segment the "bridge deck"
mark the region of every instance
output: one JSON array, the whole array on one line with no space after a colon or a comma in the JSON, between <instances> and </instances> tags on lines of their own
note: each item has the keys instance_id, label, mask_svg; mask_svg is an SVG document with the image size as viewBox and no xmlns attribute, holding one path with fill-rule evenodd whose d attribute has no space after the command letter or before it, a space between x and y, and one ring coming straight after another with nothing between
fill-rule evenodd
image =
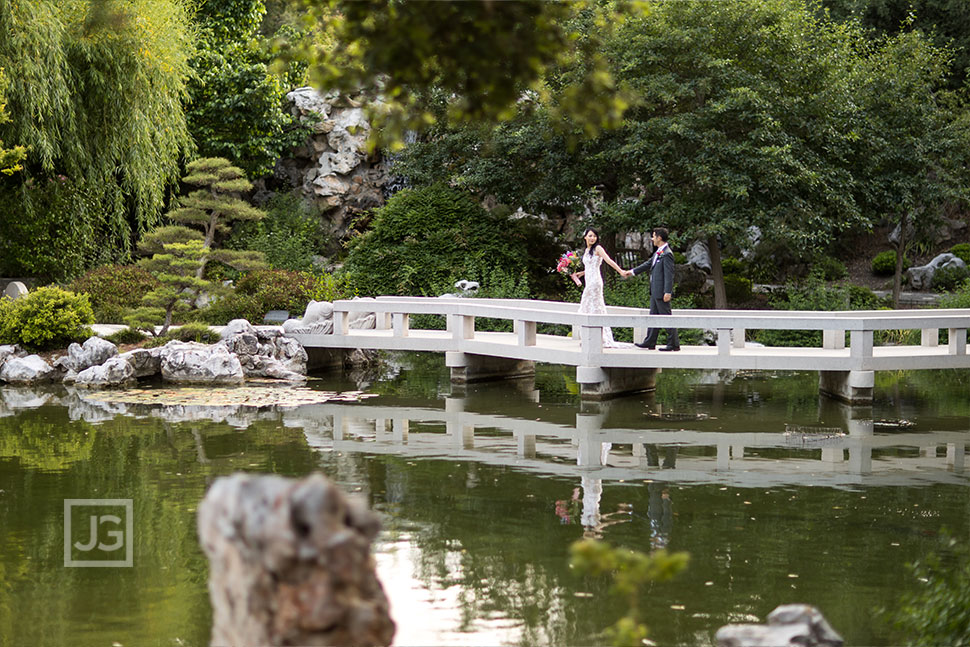
<instances>
[{"instance_id":1,"label":"bridge deck","mask_svg":"<svg viewBox=\"0 0 970 647\"><path fill-rule=\"evenodd\" d=\"M598 353L595 365L606 368L660 368L780 370L881 370L955 368L970 368L970 354L952 355L948 346L876 346L871 349L872 355L866 358L853 358L850 348L769 347L747 344L743 347L730 347L726 354L716 346L682 346L680 352L673 353L640 349L629 343L620 343L618 348L604 348ZM306 346L326 348L354 348L411 351L458 351L475 354L577 366L588 365L589 357L584 353L581 340L562 336L537 334L534 346L520 346L517 333L475 331L472 337L455 344L452 332L435 330L409 330L406 337L396 336L392 330L351 330L343 335L293 335Z\"/></svg>"},{"instance_id":2,"label":"bridge deck","mask_svg":"<svg viewBox=\"0 0 970 647\"><path fill-rule=\"evenodd\" d=\"M827 372L970 368L967 339L970 309L817 312L811 311L743 311L675 310L672 315L653 315L639 308L607 307L607 314L593 315L579 314L575 303L503 299L400 297L383 297L334 302L333 334L313 334L296 330L289 333L307 348L372 349L440 352L570 365L581 368L623 369L667 367L697 369L808 370ZM717 340L715 346L684 346L678 353L642 350L630 344L604 349L601 330L605 327L633 329L634 339L642 339L649 326L710 330ZM767 347L745 342L748 329L822 331L822 347ZM919 331L919 345L877 345L876 331ZM410 329L410 315L439 315L447 321L447 330ZM500 319L512 323L515 333L475 331L476 318ZM352 317L373 313L377 329L358 329L351 323ZM571 336L538 334L539 324L555 324L572 331ZM947 343L940 344L940 330L947 331Z\"/></svg>"}]
</instances>

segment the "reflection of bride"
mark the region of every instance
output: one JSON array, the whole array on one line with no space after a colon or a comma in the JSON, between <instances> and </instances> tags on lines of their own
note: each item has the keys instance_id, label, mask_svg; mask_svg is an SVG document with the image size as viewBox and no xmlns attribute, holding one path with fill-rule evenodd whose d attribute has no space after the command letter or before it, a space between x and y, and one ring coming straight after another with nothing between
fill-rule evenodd
<instances>
[{"instance_id":1,"label":"reflection of bride","mask_svg":"<svg viewBox=\"0 0 970 647\"><path fill-rule=\"evenodd\" d=\"M592 228L587 228L584 234L584 238L587 247L583 257L584 270L571 275L575 283L580 286L579 278L585 276L586 284L583 291L579 310L580 314L607 314L604 297L604 287L600 264L604 261L622 275L623 271L609 256L600 244L598 232ZM615 347L619 345L614 341L611 328L603 327L603 346L608 347Z\"/></svg>"}]
</instances>

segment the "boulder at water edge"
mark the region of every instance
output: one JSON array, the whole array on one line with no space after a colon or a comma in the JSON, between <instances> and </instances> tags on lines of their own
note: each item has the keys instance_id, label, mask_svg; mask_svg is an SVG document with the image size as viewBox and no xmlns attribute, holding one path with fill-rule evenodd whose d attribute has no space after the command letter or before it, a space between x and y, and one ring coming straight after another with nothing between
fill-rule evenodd
<instances>
[{"instance_id":1,"label":"boulder at water edge","mask_svg":"<svg viewBox=\"0 0 970 647\"><path fill-rule=\"evenodd\" d=\"M0 380L14 384L37 384L51 381L58 372L38 355L30 355L25 357L9 357L0 370Z\"/></svg>"},{"instance_id":2,"label":"boulder at water edge","mask_svg":"<svg viewBox=\"0 0 970 647\"><path fill-rule=\"evenodd\" d=\"M57 360L55 366L62 367L79 373L91 367L101 365L110 358L118 355L118 350L116 345L98 336L91 336L83 344L71 343L68 348L68 355Z\"/></svg>"},{"instance_id":3,"label":"boulder at water edge","mask_svg":"<svg viewBox=\"0 0 970 647\"><path fill-rule=\"evenodd\" d=\"M768 615L766 625L743 624L722 626L715 634L716 647L842 647L844 640L831 626L817 608L806 604L789 604L778 607Z\"/></svg>"},{"instance_id":4,"label":"boulder at water edge","mask_svg":"<svg viewBox=\"0 0 970 647\"><path fill-rule=\"evenodd\" d=\"M121 357L112 357L102 364L90 367L79 372L74 379L77 386L82 387L113 387L126 386L136 382L135 369L127 360Z\"/></svg>"},{"instance_id":5,"label":"boulder at water edge","mask_svg":"<svg viewBox=\"0 0 970 647\"><path fill-rule=\"evenodd\" d=\"M132 367L136 378L148 377L153 376L159 373L161 369L161 365L160 348L146 349L134 349L124 353L119 356L127 361Z\"/></svg>"},{"instance_id":6,"label":"boulder at water edge","mask_svg":"<svg viewBox=\"0 0 970 647\"><path fill-rule=\"evenodd\" d=\"M164 379L172 382L218 384L241 384L244 380L244 373L238 358L230 352L223 343L208 345L196 342L188 342L172 341L161 348L161 372Z\"/></svg>"}]
</instances>

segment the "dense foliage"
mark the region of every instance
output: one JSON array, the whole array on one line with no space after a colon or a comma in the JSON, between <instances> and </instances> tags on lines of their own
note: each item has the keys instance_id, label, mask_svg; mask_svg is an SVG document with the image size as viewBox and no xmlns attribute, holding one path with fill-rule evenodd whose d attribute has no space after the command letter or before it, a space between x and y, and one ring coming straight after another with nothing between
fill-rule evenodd
<instances>
[{"instance_id":1,"label":"dense foliage","mask_svg":"<svg viewBox=\"0 0 970 647\"><path fill-rule=\"evenodd\" d=\"M69 287L72 292L87 294L92 306L95 318L98 323L122 323L125 311L138 306L145 294L159 286L158 280L144 268L132 265L121 266L115 265L107 265L89 271L71 283Z\"/></svg>"},{"instance_id":2,"label":"dense foliage","mask_svg":"<svg viewBox=\"0 0 970 647\"><path fill-rule=\"evenodd\" d=\"M90 332L89 325L95 322L91 306L86 295L79 295L51 286L39 288L14 301L0 297L0 344L19 344L29 349L42 350L66 346L70 343L87 337Z\"/></svg>"},{"instance_id":3,"label":"dense foliage","mask_svg":"<svg viewBox=\"0 0 970 647\"><path fill-rule=\"evenodd\" d=\"M326 247L327 238L322 230L320 215L313 212L307 203L295 193L274 195L264 206L266 216L260 220L235 223L231 234L224 244L231 249L246 249L261 252L272 269L299 271L310 271L315 267L314 258Z\"/></svg>"},{"instance_id":4,"label":"dense foliage","mask_svg":"<svg viewBox=\"0 0 970 647\"><path fill-rule=\"evenodd\" d=\"M236 283L235 290L217 300L197 316L204 321L216 325L223 325L234 319L244 318L254 324L261 325L264 317L270 310L284 310L295 316L302 316L310 300L314 298L314 292L317 282L313 275L298 272L282 270L256 270L246 274Z\"/></svg>"},{"instance_id":5,"label":"dense foliage","mask_svg":"<svg viewBox=\"0 0 970 647\"><path fill-rule=\"evenodd\" d=\"M522 101L515 118L499 127L437 127L398 159L395 170L419 183L445 181L526 209L545 212L588 210L604 229L645 231L666 224L678 240L700 237L711 247L716 308L726 303L719 259L722 247L733 253L745 245L752 225L761 230L761 247L785 250L778 258L810 264L836 235L861 232L882 222L910 224L908 229L931 231L943 200L960 196L964 127L957 124L951 95L942 91L949 56L918 31L876 39L857 25L833 22L802 0L767 0L763 2L680 2L674 0L651 3L649 13L632 12L607 30L596 24L613 77L632 100L619 128L579 142L560 132L557 91L541 102ZM568 87L578 64L565 64L548 74L549 88ZM901 236L904 249L911 235Z\"/></svg>"},{"instance_id":6,"label":"dense foliage","mask_svg":"<svg viewBox=\"0 0 970 647\"><path fill-rule=\"evenodd\" d=\"M194 17L199 33L198 53L190 62L195 73L188 84L189 98L185 115L201 156L223 157L242 167L253 178L271 173L277 161L290 147L301 144L306 136L306 131L285 108L285 93L293 88L286 85L290 81L270 71L271 56L256 38L266 9L262 0L230 0L218 2L202 2Z\"/></svg>"},{"instance_id":7,"label":"dense foliage","mask_svg":"<svg viewBox=\"0 0 970 647\"><path fill-rule=\"evenodd\" d=\"M89 2L81 0L0 3L0 65L10 83L6 90L8 122L0 124L0 141L26 147L28 155L22 171L0 181L0 274L61 278L79 274L86 268L107 261L128 259L132 239L158 222L168 186L177 181L179 159L190 142L181 105L194 46L184 3L180 0L144 0Z\"/></svg>"},{"instance_id":8,"label":"dense foliage","mask_svg":"<svg viewBox=\"0 0 970 647\"><path fill-rule=\"evenodd\" d=\"M507 217L487 211L468 195L440 184L398 192L376 214L369 230L351 242L345 266L351 281L362 295L400 294L436 296L441 293L452 291L454 282L461 279L484 281L496 270L507 271L524 266L529 254L521 227ZM551 253L545 263L550 266L556 259Z\"/></svg>"},{"instance_id":9,"label":"dense foliage","mask_svg":"<svg viewBox=\"0 0 970 647\"><path fill-rule=\"evenodd\" d=\"M580 32L568 19L580 12L604 29L622 18L622 13L636 3L568 3L515 1L501 2L445 3L338 0L303 0L307 24L324 32L317 40L291 41L288 52L292 59L309 61L311 81L319 88L343 90L383 99L382 109L371 115L380 127L372 133L392 145L398 145L405 130L426 127L439 117L423 103L430 94L447 100L446 117L453 122L501 121L514 115L516 103L526 89L540 95L548 91L543 73L558 62L572 59L582 62L582 73L577 73L563 107L592 131L616 121L624 104L598 51L598 31ZM585 93L598 92L601 101L585 101Z\"/></svg>"},{"instance_id":10,"label":"dense foliage","mask_svg":"<svg viewBox=\"0 0 970 647\"><path fill-rule=\"evenodd\" d=\"M940 549L909 565L915 588L901 597L899 609L893 610L892 614L883 613L883 617L889 617L908 645L919 647L935 647L941 645L970 645L970 549L964 541L960 541L944 531Z\"/></svg>"}]
</instances>

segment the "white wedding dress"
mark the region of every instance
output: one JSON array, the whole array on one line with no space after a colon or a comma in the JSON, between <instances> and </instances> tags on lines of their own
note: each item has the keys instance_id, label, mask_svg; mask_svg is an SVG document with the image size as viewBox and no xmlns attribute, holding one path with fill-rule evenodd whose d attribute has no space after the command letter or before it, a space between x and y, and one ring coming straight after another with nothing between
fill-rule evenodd
<instances>
[{"instance_id":1,"label":"white wedding dress","mask_svg":"<svg viewBox=\"0 0 970 647\"><path fill-rule=\"evenodd\" d=\"M604 285L601 273L602 257L598 255L583 252L585 286L583 291L579 309L579 314L607 314L604 297ZM614 340L611 328L603 327L603 347L619 347Z\"/></svg>"}]
</instances>

